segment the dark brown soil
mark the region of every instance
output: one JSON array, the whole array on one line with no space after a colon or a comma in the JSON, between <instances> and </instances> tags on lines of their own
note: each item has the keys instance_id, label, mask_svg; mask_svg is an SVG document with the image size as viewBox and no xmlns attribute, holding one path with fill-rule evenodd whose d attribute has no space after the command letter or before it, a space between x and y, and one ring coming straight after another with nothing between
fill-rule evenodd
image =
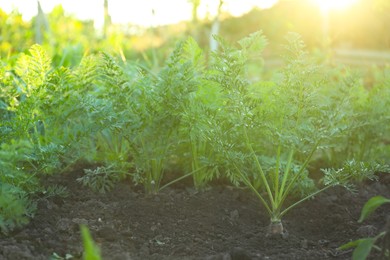
<instances>
[{"instance_id":1,"label":"dark brown soil","mask_svg":"<svg viewBox=\"0 0 390 260\"><path fill-rule=\"evenodd\" d=\"M266 213L258 200L250 191L226 186L215 186L203 192L197 193L192 189L179 187L164 189L159 195L146 195L130 184L124 183L118 184L112 192L105 194L97 194L83 187L75 181L79 173L60 176L55 182L67 187L70 194L68 198L40 200L37 214L28 226L6 237L0 237L0 259L49 259L54 253L64 258L67 253L80 260L83 250L80 236L79 225L86 224L91 231L95 241L100 245L104 259L122 260L131 259L283 259L351 259L352 251L338 251L337 247L351 240L375 234L384 228L386 216L390 215L390 207L386 205L379 208L372 217L362 224L356 223L362 206L371 196L380 195L390 197L390 183L389 178L376 182L366 183L353 194L341 188L333 188L311 200L300 205L285 216L283 223L289 234L287 238L266 236L269 220Z\"/></svg>"}]
</instances>

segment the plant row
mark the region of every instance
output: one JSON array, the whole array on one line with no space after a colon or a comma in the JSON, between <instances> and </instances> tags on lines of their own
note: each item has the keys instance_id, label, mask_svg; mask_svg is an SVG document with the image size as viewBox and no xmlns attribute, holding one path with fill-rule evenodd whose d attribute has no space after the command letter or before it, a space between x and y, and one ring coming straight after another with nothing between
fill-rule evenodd
<instances>
[{"instance_id":1,"label":"plant row","mask_svg":"<svg viewBox=\"0 0 390 260\"><path fill-rule=\"evenodd\" d=\"M14 67L3 61L0 67L0 177L0 227L3 233L23 224L35 213L35 199L66 193L62 187L43 188L38 181L42 176L62 173L84 161L96 166L84 170L84 175L77 180L84 185L103 192L110 190L116 182L126 178L143 187L147 193L158 193L162 188L184 178L192 178L194 187L199 190L205 189L212 179L224 178L236 185L245 185L254 192L269 214L271 221L271 232L282 233L281 218L289 210L301 202L334 185L342 185L352 189L352 184L368 178L375 179L376 173L388 171L390 148L388 144L390 140L390 74L386 69L376 71L376 81L371 89L365 88L361 80L352 70L316 63L306 51L304 44L297 33L287 35L283 54L284 66L267 79L262 74L261 52L268 42L260 31L240 40L235 46L218 37L219 50L207 57L192 38L178 44L163 67L157 72L135 63L120 63L107 54L85 56L76 68L52 67L51 59L39 45L32 46L28 54L20 54ZM258 71L256 77L248 73L250 67L251 72Z\"/></svg>"}]
</instances>

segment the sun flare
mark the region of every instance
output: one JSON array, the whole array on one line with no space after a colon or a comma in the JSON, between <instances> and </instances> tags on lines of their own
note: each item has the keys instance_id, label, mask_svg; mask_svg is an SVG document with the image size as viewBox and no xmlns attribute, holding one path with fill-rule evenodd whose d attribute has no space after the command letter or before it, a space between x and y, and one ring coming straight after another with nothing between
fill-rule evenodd
<instances>
[{"instance_id":1,"label":"sun flare","mask_svg":"<svg viewBox=\"0 0 390 260\"><path fill-rule=\"evenodd\" d=\"M347 8L351 6L358 1L356 0L315 0L318 5L319 5L320 9L324 11L335 10L339 10Z\"/></svg>"}]
</instances>

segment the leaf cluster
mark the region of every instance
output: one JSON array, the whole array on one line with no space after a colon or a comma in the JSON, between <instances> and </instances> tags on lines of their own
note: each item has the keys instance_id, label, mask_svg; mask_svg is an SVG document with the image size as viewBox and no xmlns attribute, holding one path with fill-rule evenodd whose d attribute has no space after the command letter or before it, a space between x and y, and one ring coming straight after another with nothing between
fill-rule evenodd
<instances>
[{"instance_id":1,"label":"leaf cluster","mask_svg":"<svg viewBox=\"0 0 390 260\"><path fill-rule=\"evenodd\" d=\"M16 228L20 228L29 222L29 220L34 214L36 210L36 204L31 202L28 197L26 192L16 186L11 185L4 183L0 183L0 233L6 234Z\"/></svg>"}]
</instances>

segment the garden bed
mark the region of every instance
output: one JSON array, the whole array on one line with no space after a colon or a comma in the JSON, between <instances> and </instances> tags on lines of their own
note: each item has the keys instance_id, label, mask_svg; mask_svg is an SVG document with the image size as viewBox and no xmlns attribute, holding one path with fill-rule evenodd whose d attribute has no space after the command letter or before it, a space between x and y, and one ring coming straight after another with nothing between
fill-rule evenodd
<instances>
[{"instance_id":1,"label":"garden bed","mask_svg":"<svg viewBox=\"0 0 390 260\"><path fill-rule=\"evenodd\" d=\"M75 180L82 175L82 170L72 173L58 176L49 182L66 186L70 195L65 198L56 198L39 201L37 215L26 227L0 239L0 259L48 259L55 254L64 258L67 253L77 259L81 259L83 249L79 229L80 224L88 225L94 239L101 248L103 259L263 259L350 259L353 251L338 251L337 247L351 240L375 234L384 227L386 218L390 213L390 208L387 204L379 208L374 215L362 224L357 223L362 205L372 196L379 195L390 197L390 180L388 176L379 182L369 182L359 187L356 195L341 188L332 188L295 208L284 217L284 224L288 231L288 237L266 237L269 217L256 197L248 190L236 188L225 185L215 185L203 192L198 192L186 186L177 186L163 190L157 195L148 195L128 183L120 183L108 194L97 194L83 187Z\"/></svg>"}]
</instances>

